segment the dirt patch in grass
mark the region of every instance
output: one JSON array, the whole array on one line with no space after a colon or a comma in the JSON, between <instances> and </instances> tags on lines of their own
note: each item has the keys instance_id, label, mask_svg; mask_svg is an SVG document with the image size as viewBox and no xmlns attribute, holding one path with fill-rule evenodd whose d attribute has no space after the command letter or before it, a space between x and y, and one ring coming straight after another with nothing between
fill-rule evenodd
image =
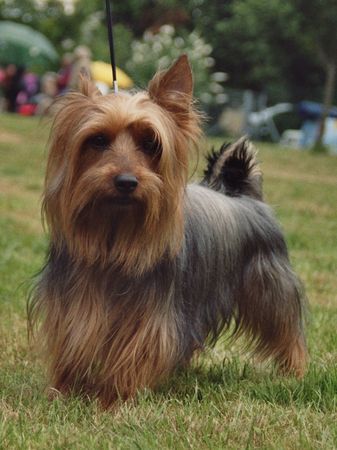
<instances>
[{"instance_id":1,"label":"dirt patch in grass","mask_svg":"<svg viewBox=\"0 0 337 450\"><path fill-rule=\"evenodd\" d=\"M27 231L31 231L35 234L40 234L42 230L40 208L40 197L39 193L26 189L16 181L8 179L0 179L0 189L1 197L5 199L5 214L8 218L13 220L21 227Z\"/></svg>"},{"instance_id":2,"label":"dirt patch in grass","mask_svg":"<svg viewBox=\"0 0 337 450\"><path fill-rule=\"evenodd\" d=\"M16 179L8 178L0 178L0 191L2 195L11 196L20 196L20 198L29 199L33 201L39 201L40 197L40 191L42 194L42 183L33 183L27 184L25 180L21 180L17 178Z\"/></svg>"},{"instance_id":3,"label":"dirt patch in grass","mask_svg":"<svg viewBox=\"0 0 337 450\"><path fill-rule=\"evenodd\" d=\"M23 137L13 133L7 132L9 131L0 130L0 143L4 143L19 144L23 143Z\"/></svg>"},{"instance_id":4,"label":"dirt patch in grass","mask_svg":"<svg viewBox=\"0 0 337 450\"><path fill-rule=\"evenodd\" d=\"M293 182L294 180L309 183L317 184L317 183L325 185L333 186L337 187L337 177L329 176L324 174L322 175L310 173L310 174L295 172L286 171L281 171L268 168L268 171L265 171L265 176L268 178L274 178L278 179L287 180Z\"/></svg>"}]
</instances>

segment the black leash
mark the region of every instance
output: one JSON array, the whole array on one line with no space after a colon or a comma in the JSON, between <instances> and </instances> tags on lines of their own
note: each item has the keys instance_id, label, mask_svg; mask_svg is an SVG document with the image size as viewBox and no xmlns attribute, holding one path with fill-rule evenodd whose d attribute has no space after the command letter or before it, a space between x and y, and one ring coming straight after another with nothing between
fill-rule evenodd
<instances>
[{"instance_id":1,"label":"black leash","mask_svg":"<svg viewBox=\"0 0 337 450\"><path fill-rule=\"evenodd\" d=\"M113 24L112 17L110 0L106 0L106 17L108 32L108 36L110 53L110 57L112 69L113 89L115 93L118 93L118 85L116 71L115 54L114 50L113 29Z\"/></svg>"}]
</instances>

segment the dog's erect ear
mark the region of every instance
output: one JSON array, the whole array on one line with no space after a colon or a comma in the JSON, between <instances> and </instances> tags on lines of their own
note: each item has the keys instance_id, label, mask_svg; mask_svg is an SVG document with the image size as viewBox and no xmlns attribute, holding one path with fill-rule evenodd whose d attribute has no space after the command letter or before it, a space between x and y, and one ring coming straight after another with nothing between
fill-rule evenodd
<instances>
[{"instance_id":1,"label":"dog's erect ear","mask_svg":"<svg viewBox=\"0 0 337 450\"><path fill-rule=\"evenodd\" d=\"M91 98L95 97L100 96L102 95L98 88L96 87L95 83L91 80L87 74L80 73L78 86L79 88L79 92L86 96Z\"/></svg>"},{"instance_id":2,"label":"dog's erect ear","mask_svg":"<svg viewBox=\"0 0 337 450\"><path fill-rule=\"evenodd\" d=\"M149 84L148 89L149 94L152 100L159 104L167 109L171 110L174 106L182 108L188 108L192 100L193 88L193 81L191 68L187 56L184 54L167 70L156 74Z\"/></svg>"}]
</instances>

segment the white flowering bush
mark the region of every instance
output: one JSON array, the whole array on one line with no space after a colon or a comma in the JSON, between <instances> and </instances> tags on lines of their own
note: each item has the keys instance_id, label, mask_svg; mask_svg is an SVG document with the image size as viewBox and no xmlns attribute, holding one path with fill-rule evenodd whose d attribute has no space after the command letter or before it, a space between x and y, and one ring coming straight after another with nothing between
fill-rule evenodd
<instances>
[{"instance_id":1,"label":"white flowering bush","mask_svg":"<svg viewBox=\"0 0 337 450\"><path fill-rule=\"evenodd\" d=\"M163 25L157 34L149 31L145 32L142 39L133 41L131 48L131 54L126 66L128 72L139 87L144 88L157 70L166 68L183 53L187 54L193 70L194 80L194 88L195 96L200 99L203 103L210 104L221 98L224 89L221 85L211 73L211 69L214 64L214 60L211 56L212 51L212 47L204 41L196 31L185 35L178 35L172 25Z\"/></svg>"}]
</instances>

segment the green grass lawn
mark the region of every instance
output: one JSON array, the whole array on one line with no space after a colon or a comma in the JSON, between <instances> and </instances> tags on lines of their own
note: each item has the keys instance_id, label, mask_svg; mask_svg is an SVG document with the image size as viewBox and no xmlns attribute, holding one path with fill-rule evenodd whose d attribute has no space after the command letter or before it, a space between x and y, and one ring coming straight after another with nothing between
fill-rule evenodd
<instances>
[{"instance_id":1,"label":"green grass lawn","mask_svg":"<svg viewBox=\"0 0 337 450\"><path fill-rule=\"evenodd\" d=\"M308 339L311 361L307 375L301 380L280 377L266 367L261 367L239 352L239 347L220 342L205 354L186 372L178 374L155 392L143 391L135 403L126 404L114 413L101 411L96 403L73 398L48 400L45 393L46 381L43 364L28 345L26 329L26 294L31 278L42 264L47 243L40 222L40 199L43 181L48 124L32 119L0 115L0 449L213 449L337 449L337 158L286 150L275 146L261 145L259 156L264 174L266 199L273 206L286 234L293 264L306 286L310 304Z\"/></svg>"}]
</instances>

